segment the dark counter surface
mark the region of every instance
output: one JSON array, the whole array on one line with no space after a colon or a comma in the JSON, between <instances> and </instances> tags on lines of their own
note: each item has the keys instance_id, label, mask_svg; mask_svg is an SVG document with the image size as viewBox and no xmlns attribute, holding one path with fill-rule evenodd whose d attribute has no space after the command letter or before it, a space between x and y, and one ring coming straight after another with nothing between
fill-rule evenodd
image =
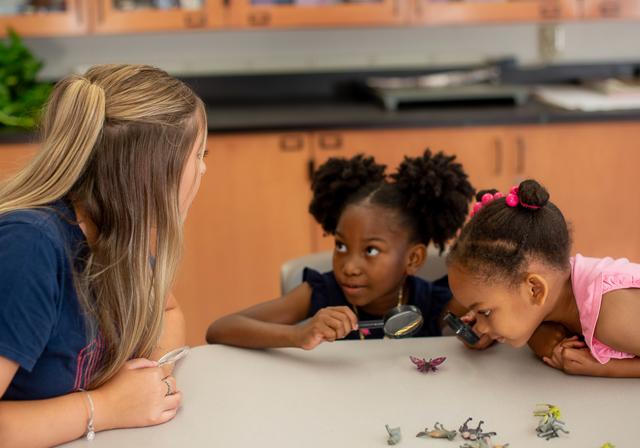
<instances>
[{"instance_id":1,"label":"dark counter surface","mask_svg":"<svg viewBox=\"0 0 640 448\"><path fill-rule=\"evenodd\" d=\"M584 112L564 110L532 100L521 106L493 104L494 105L442 105L407 109L396 111L387 111L377 104L362 102L316 102L288 104L239 105L230 105L215 107L207 106L209 132L252 132L337 129L361 129L471 126L511 125L631 120L640 120L640 110L632 110L600 112Z\"/></svg>"}]
</instances>

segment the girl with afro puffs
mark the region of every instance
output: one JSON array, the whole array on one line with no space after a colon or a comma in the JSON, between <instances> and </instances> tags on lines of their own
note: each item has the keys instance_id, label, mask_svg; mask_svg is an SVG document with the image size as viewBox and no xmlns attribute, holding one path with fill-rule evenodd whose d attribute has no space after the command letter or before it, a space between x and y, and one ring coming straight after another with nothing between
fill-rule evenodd
<instances>
[{"instance_id":1,"label":"girl with afro puffs","mask_svg":"<svg viewBox=\"0 0 640 448\"><path fill-rule=\"evenodd\" d=\"M394 173L387 177L384 165L377 164L373 158L359 155L349 159L331 158L317 170L312 181L313 196L309 210L325 231L335 237L332 272L320 273L308 268L304 270L302 284L284 296L223 317L211 324L207 333L207 342L254 348L283 347L298 347L309 350L324 342L345 339L383 338L383 330L358 330L358 320L379 319L398 304L412 304L422 311L424 324L417 336L441 336L442 315L453 307L456 314L463 314L465 310L453 304L446 277L431 284L414 276L426 259L428 244L435 244L441 251L464 223L474 191L461 165L453 157L439 153L434 155L428 150L420 157L405 159Z\"/></svg>"}]
</instances>

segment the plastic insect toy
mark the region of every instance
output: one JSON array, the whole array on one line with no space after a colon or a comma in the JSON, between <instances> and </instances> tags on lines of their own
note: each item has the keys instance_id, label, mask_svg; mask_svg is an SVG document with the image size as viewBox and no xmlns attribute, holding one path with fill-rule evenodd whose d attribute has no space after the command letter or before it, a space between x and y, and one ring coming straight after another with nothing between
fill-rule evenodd
<instances>
[{"instance_id":1,"label":"plastic insect toy","mask_svg":"<svg viewBox=\"0 0 640 448\"><path fill-rule=\"evenodd\" d=\"M433 430L429 431L427 427L425 430L417 434L416 437L427 438L427 437L436 438L446 438L449 440L453 440L457 434L457 430L448 430L443 427L443 425L436 422Z\"/></svg>"},{"instance_id":2,"label":"plastic insect toy","mask_svg":"<svg viewBox=\"0 0 640 448\"><path fill-rule=\"evenodd\" d=\"M416 365L418 371L423 373L427 373L430 371L436 372L438 368L446 359L446 357L429 358L428 362L425 358L421 358L410 356L411 361Z\"/></svg>"},{"instance_id":3,"label":"plastic insect toy","mask_svg":"<svg viewBox=\"0 0 640 448\"><path fill-rule=\"evenodd\" d=\"M394 428L390 428L389 425L385 425L385 427L388 433L387 444L390 445L395 445L401 442L401 431L400 427Z\"/></svg>"},{"instance_id":4,"label":"plastic insect toy","mask_svg":"<svg viewBox=\"0 0 640 448\"><path fill-rule=\"evenodd\" d=\"M607 442L603 444L600 448L615 448L615 445L614 445L609 442Z\"/></svg>"},{"instance_id":5,"label":"plastic insect toy","mask_svg":"<svg viewBox=\"0 0 640 448\"><path fill-rule=\"evenodd\" d=\"M535 406L542 406L547 408L545 409L535 409L533 413L534 416L543 417L543 422L547 421L549 417L553 416L558 421L561 417L560 409L556 406L551 404L538 404Z\"/></svg>"},{"instance_id":6,"label":"plastic insect toy","mask_svg":"<svg viewBox=\"0 0 640 448\"><path fill-rule=\"evenodd\" d=\"M483 432L481 427L484 422L483 420L480 420L477 427L474 429L468 427L468 423L473 419L470 416L459 429L460 434L464 440L473 440L471 441L479 440L493 436L497 434L496 432Z\"/></svg>"}]
</instances>

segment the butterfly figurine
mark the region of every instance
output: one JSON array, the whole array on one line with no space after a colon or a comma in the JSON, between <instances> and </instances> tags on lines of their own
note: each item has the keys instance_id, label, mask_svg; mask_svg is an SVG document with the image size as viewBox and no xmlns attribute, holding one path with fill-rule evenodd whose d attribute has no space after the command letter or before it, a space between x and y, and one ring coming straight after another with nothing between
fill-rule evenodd
<instances>
[{"instance_id":1,"label":"butterfly figurine","mask_svg":"<svg viewBox=\"0 0 640 448\"><path fill-rule=\"evenodd\" d=\"M411 361L416 365L418 371L423 373L427 373L430 371L436 372L438 367L446 360L446 357L429 358L428 362L425 358L421 358L410 356Z\"/></svg>"}]
</instances>

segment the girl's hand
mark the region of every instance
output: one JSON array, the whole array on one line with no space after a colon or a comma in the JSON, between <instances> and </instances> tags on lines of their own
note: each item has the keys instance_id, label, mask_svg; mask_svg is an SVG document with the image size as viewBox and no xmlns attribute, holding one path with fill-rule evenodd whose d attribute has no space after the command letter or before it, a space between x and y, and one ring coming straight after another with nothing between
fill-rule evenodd
<instances>
[{"instance_id":1,"label":"girl's hand","mask_svg":"<svg viewBox=\"0 0 640 448\"><path fill-rule=\"evenodd\" d=\"M473 349L480 350L486 349L495 343L495 340L486 334L482 334L475 330L474 326L477 320L475 311L469 311L460 318L463 322L471 326L474 331L480 338L476 344L472 345L467 344L465 341L462 341L466 347Z\"/></svg>"},{"instance_id":2,"label":"girl's hand","mask_svg":"<svg viewBox=\"0 0 640 448\"><path fill-rule=\"evenodd\" d=\"M171 376L165 377L161 368L157 366L156 362L140 358L128 361L118 373L106 384L90 392L95 404L95 426L97 430L117 428L138 427L156 425L166 422L174 417L180 405L182 396L181 392L177 390L175 378ZM172 393L167 396L168 388Z\"/></svg>"},{"instance_id":3,"label":"girl's hand","mask_svg":"<svg viewBox=\"0 0 640 448\"><path fill-rule=\"evenodd\" d=\"M357 318L351 309L345 306L329 307L321 309L308 321L297 326L296 337L295 335L296 346L300 347L306 350L311 350L323 342L327 341L331 342L343 338L352 331L358 328L357 322Z\"/></svg>"},{"instance_id":4,"label":"girl's hand","mask_svg":"<svg viewBox=\"0 0 640 448\"><path fill-rule=\"evenodd\" d=\"M565 349L581 349L586 347L586 345L583 341L579 340L577 336L573 336L568 338L565 338L555 345L553 349L550 357L545 356L542 358L544 362L554 368L564 371L564 362L565 364L564 353Z\"/></svg>"}]
</instances>

